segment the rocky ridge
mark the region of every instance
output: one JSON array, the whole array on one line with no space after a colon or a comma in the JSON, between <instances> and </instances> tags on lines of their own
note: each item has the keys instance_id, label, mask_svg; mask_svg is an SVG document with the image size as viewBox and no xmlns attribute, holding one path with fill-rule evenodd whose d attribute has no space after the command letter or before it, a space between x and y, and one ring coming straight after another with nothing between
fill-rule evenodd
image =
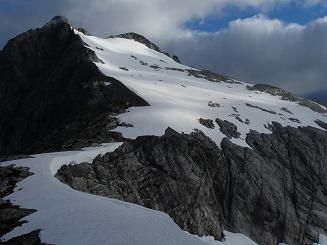
<instances>
[{"instance_id":1,"label":"rocky ridge","mask_svg":"<svg viewBox=\"0 0 327 245\"><path fill-rule=\"evenodd\" d=\"M107 38L120 38L131 39L141 43L145 45L149 48L164 54L176 61L176 62L181 63L177 55L170 55L169 53L161 51L159 47L157 45L150 41L148 39L141 35L133 32L128 32L130 33L125 33L121 34L113 35L108 36Z\"/></svg>"},{"instance_id":2,"label":"rocky ridge","mask_svg":"<svg viewBox=\"0 0 327 245\"><path fill-rule=\"evenodd\" d=\"M294 102L298 102L301 105L309 108L314 111L321 113L327 113L327 109L322 107L317 103L307 99L300 97L282 89L271 85L265 84L256 84L252 86L248 86L248 89L267 93L276 96L280 96L282 100L286 100Z\"/></svg>"},{"instance_id":3,"label":"rocky ridge","mask_svg":"<svg viewBox=\"0 0 327 245\"><path fill-rule=\"evenodd\" d=\"M319 234L327 232L326 212L327 208L327 172L325 167L327 156L327 132L311 127L298 128L284 127L274 122L272 126L273 134L262 134L252 131L246 139L252 149L235 145L225 138L219 148L207 137L198 131L189 135L180 134L168 128L163 137L147 136L139 137L135 140L129 140L114 152L96 158L92 164L68 165L62 167L56 175L61 181L80 191L116 198L168 213L181 228L198 235L212 235L221 240L224 229L244 234L261 244L277 244L283 242L290 244L310 244L317 242Z\"/></svg>"}]
</instances>

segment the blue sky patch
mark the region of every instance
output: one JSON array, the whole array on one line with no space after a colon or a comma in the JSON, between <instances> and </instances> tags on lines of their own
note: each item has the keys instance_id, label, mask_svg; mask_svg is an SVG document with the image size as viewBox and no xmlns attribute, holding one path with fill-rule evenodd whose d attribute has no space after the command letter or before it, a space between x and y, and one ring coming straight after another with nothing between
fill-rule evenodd
<instances>
[{"instance_id":1,"label":"blue sky patch","mask_svg":"<svg viewBox=\"0 0 327 245\"><path fill-rule=\"evenodd\" d=\"M184 24L187 29L199 31L214 32L227 27L231 21L238 19L243 19L252 17L259 14L263 14L272 19L278 19L286 23L295 23L303 25L313 20L323 17L327 15L326 9L319 6L309 7L304 7L297 4L291 3L284 6L280 6L270 10L269 12L263 12L257 9L253 8L241 9L234 6L225 8L223 12L218 14L213 14L203 19L193 19Z\"/></svg>"}]
</instances>

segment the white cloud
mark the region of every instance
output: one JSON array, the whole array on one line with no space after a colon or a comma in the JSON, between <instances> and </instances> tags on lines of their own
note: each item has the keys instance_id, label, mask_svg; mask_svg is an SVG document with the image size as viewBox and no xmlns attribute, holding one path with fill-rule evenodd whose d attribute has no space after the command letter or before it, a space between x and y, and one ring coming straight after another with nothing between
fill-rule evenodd
<instances>
[{"instance_id":1,"label":"white cloud","mask_svg":"<svg viewBox=\"0 0 327 245\"><path fill-rule=\"evenodd\" d=\"M303 0L303 3L305 7L308 7L319 6L319 5L323 7L327 7L327 1L325 0Z\"/></svg>"},{"instance_id":2,"label":"white cloud","mask_svg":"<svg viewBox=\"0 0 327 245\"><path fill-rule=\"evenodd\" d=\"M194 0L145 0L141 1L129 0L123 0L119 1L113 0L68 0L69 5L65 9L64 13L75 23L84 26L97 34L104 34L126 32L132 30L143 34L152 38L170 40L168 39L189 35L190 31L184 28L184 23L194 18L202 19L209 15L218 15L228 6L236 6L240 8L246 8L250 7L259 9L264 11L278 5L285 4L293 0L208 0L204 1Z\"/></svg>"},{"instance_id":3,"label":"white cloud","mask_svg":"<svg viewBox=\"0 0 327 245\"><path fill-rule=\"evenodd\" d=\"M196 33L191 38L187 38L176 40L166 47L179 54L184 61L194 66L202 65L200 66L222 73L228 74L237 78L251 82L265 82L275 84L299 93L309 93L319 89L327 89L327 71L325 67L327 63L327 17L313 21L307 25L303 26L296 24L286 24L278 20L273 20L261 15L246 19L239 19L231 22L227 28L216 33Z\"/></svg>"}]
</instances>

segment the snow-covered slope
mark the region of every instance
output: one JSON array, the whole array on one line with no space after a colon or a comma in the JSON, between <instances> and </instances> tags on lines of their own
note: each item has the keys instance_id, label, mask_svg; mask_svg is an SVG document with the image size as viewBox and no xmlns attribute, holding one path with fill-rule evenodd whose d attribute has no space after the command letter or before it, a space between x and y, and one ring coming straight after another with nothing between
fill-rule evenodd
<instances>
[{"instance_id":1,"label":"snow-covered slope","mask_svg":"<svg viewBox=\"0 0 327 245\"><path fill-rule=\"evenodd\" d=\"M90 162L98 155L113 151L122 143L105 144L100 147L88 148L82 151L40 154L28 159L19 160L1 163L1 167L12 163L18 166L29 167L34 174L18 184L13 193L5 198L11 200L14 204L26 208L37 209L35 213L25 218L28 222L2 237L6 240L41 228L41 241L51 244L104 244L123 245L127 244L140 245L164 245L168 244L175 245L182 244L203 245L207 244L216 245L222 244L237 245L256 245L253 241L243 235L226 232L226 241L222 243L207 237L200 238L181 230L167 214L149 209L133 204L106 197L97 196L77 191L62 183L54 175L63 164L73 163Z\"/></svg>"},{"instance_id":2,"label":"snow-covered slope","mask_svg":"<svg viewBox=\"0 0 327 245\"><path fill-rule=\"evenodd\" d=\"M197 128L202 131L219 145L225 135L220 132L218 125L212 129L199 124L199 118L214 120L218 118L229 121L235 124L242 135L238 138L233 138L232 141L240 145L247 146L245 139L247 133L252 129L264 133L269 133L269 125L273 121L278 122L284 126L289 125L294 127L309 126L320 128L314 121L318 119L327 123L327 116L291 101L283 100L278 96L273 96L267 93L247 90L248 84L233 80L212 82L200 76L194 77L186 70L195 69L178 63L166 55L151 49L136 41L120 38L114 38L104 39L92 36L87 36L79 32L75 31L104 63L96 63L100 70L106 75L116 78L151 104L149 107L130 108L130 111L119 116L120 120L128 124L132 123L133 127L119 127L115 130L121 132L126 138L135 138L140 135L162 135L168 126L180 132L188 133Z\"/></svg>"}]
</instances>

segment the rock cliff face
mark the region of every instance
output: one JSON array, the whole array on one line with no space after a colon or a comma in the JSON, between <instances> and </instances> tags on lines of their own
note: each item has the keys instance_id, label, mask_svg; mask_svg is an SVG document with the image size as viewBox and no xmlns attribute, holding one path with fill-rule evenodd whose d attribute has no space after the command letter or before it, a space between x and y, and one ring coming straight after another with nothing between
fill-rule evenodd
<instances>
[{"instance_id":1,"label":"rock cliff face","mask_svg":"<svg viewBox=\"0 0 327 245\"><path fill-rule=\"evenodd\" d=\"M105 126L112 122L112 114L123 111L130 106L147 105L146 101L136 95L114 78L104 76L93 62L101 62L92 50L85 47L79 36L75 34L71 27L63 17L55 17L42 28L26 32L11 40L8 43L0 53L0 112L1 116L0 125L0 155L9 155L25 153L30 153L77 148L95 143L114 140L120 135L108 133Z\"/></svg>"},{"instance_id":2,"label":"rock cliff face","mask_svg":"<svg viewBox=\"0 0 327 245\"><path fill-rule=\"evenodd\" d=\"M212 234L221 239L223 218L221 206L215 206L216 200L215 193L212 187L214 176L218 174L219 167L215 157L222 157L219 148L202 134L186 135L180 135L169 128L163 137L140 137L133 141L129 141L112 154L108 154L101 158L96 158L92 164L84 164L73 166L67 166L58 171L57 177L64 182L79 190L117 198L142 205L146 207L163 211L169 214L180 227L194 234Z\"/></svg>"},{"instance_id":3,"label":"rock cliff face","mask_svg":"<svg viewBox=\"0 0 327 245\"><path fill-rule=\"evenodd\" d=\"M300 97L282 89L271 85L265 84L256 84L252 86L248 86L249 91L250 90L255 90L271 94L271 95L280 96L282 100L286 100L290 101L297 102L301 105L309 108L314 111L321 113L326 113L327 111L327 110L323 108L318 104L317 103L304 98Z\"/></svg>"},{"instance_id":4,"label":"rock cliff face","mask_svg":"<svg viewBox=\"0 0 327 245\"><path fill-rule=\"evenodd\" d=\"M319 233L327 233L327 170L325 166L327 157L327 132L311 127L299 128L285 127L276 123L272 125L272 134L262 134L252 131L247 138L247 142L252 148L244 148L232 143L225 137L220 148L202 133L198 131L190 135L179 134L169 128L163 137L147 136L139 137L135 140L129 140L114 152L96 158L92 164L69 165L61 168L56 176L63 182L78 190L121 199L168 213L180 227L198 235L214 235L217 239L221 239L223 229L244 233L261 244L277 244L282 241L291 244L311 244L317 241Z\"/></svg>"},{"instance_id":5,"label":"rock cliff face","mask_svg":"<svg viewBox=\"0 0 327 245\"><path fill-rule=\"evenodd\" d=\"M326 170L327 152L327 133L311 127L297 129L290 127L284 128L275 123L272 128L273 132L271 135L260 134L254 131L247 137L247 142L254 150L237 146L226 140L221 144L228 166L226 176L219 180L229 188L224 188L219 192L224 194L226 215L230 227L239 231L243 231L255 240L264 244L276 244L283 241L289 244L311 244L318 239L318 234L326 232L327 227L326 210L327 205L326 180L327 174Z\"/></svg>"},{"instance_id":6,"label":"rock cliff face","mask_svg":"<svg viewBox=\"0 0 327 245\"><path fill-rule=\"evenodd\" d=\"M9 200L1 199L12 193L17 183L21 181L26 178L32 174L27 168L17 167L10 165L6 167L0 166L0 236L10 231L16 227L20 226L26 222L23 218L37 211L35 210L22 208L12 204ZM19 237L16 237L6 242L1 242L0 238L0 244L4 244L17 245L25 244L32 245L41 244L39 236L39 230L37 230Z\"/></svg>"}]
</instances>

